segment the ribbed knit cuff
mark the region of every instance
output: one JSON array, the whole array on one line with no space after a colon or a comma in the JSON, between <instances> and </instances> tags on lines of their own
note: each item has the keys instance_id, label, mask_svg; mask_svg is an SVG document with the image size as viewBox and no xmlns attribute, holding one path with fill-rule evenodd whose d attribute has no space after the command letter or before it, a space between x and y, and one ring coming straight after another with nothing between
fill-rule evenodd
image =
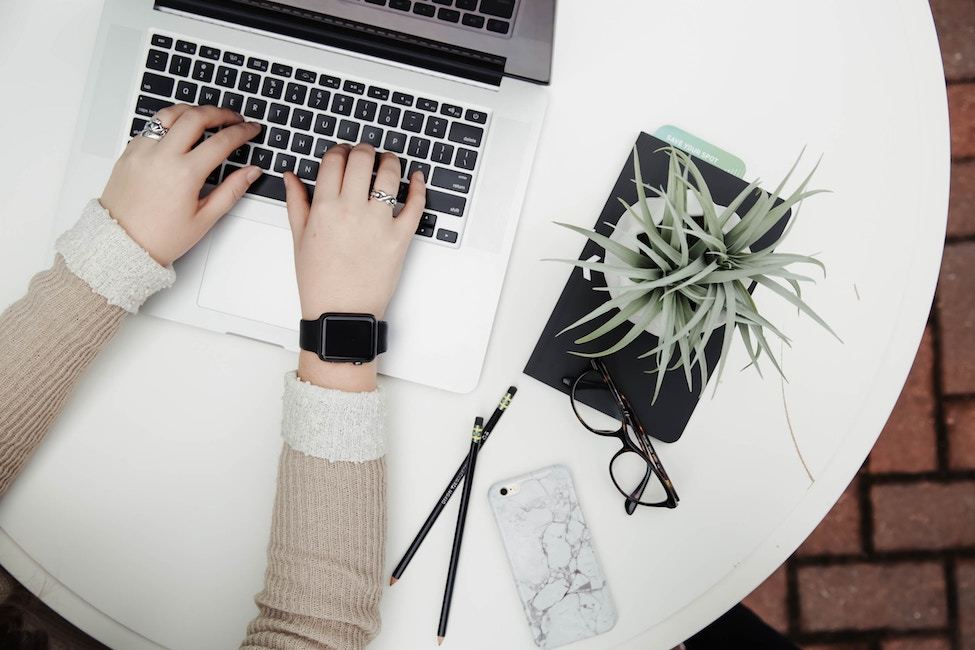
<instances>
[{"instance_id":1,"label":"ribbed knit cuff","mask_svg":"<svg viewBox=\"0 0 975 650\"><path fill-rule=\"evenodd\" d=\"M291 448L305 454L335 462L340 461L362 462L377 459L386 453L386 409L384 395L379 387L375 391L356 393L324 388L299 380L296 371L286 373L283 412L282 435Z\"/></svg>"},{"instance_id":2,"label":"ribbed knit cuff","mask_svg":"<svg viewBox=\"0 0 975 650\"><path fill-rule=\"evenodd\" d=\"M153 294L162 289L170 287L175 280L175 273L172 267L162 267L139 244L134 241L100 203L96 198L87 204L77 223L57 239L56 249L63 257L69 270L110 303L132 313L136 313L141 305Z\"/></svg>"}]
</instances>

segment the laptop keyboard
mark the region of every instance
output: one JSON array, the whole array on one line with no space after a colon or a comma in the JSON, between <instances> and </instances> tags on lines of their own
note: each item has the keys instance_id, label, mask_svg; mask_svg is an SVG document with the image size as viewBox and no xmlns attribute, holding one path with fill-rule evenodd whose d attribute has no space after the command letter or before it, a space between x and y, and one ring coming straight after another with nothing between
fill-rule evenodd
<instances>
[{"instance_id":1,"label":"laptop keyboard","mask_svg":"<svg viewBox=\"0 0 975 650\"><path fill-rule=\"evenodd\" d=\"M244 165L253 164L265 171L262 177L251 186L247 193L276 202L285 202L283 174L292 170L313 193L321 158L330 147L340 142L373 144L379 151L391 151L400 157L401 173L398 202L405 200L409 175L419 168L427 180L427 205L415 237L449 247L460 247L490 116L482 109L323 70L265 59L243 51L159 33L151 33L139 91L136 96L130 136L137 135L154 112L176 103L222 106L235 111L264 126L258 135L234 152L206 181L213 185Z\"/></svg>"},{"instance_id":2,"label":"laptop keyboard","mask_svg":"<svg viewBox=\"0 0 975 650\"><path fill-rule=\"evenodd\" d=\"M415 17L459 27L495 36L510 37L512 30L512 25L519 0L345 0L382 8L402 14L409 14Z\"/></svg>"}]
</instances>

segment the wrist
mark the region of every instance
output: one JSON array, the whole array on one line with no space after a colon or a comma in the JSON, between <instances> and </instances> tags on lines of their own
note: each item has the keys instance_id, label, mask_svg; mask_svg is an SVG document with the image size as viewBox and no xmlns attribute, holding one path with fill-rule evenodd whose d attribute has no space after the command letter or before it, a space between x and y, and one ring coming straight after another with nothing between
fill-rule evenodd
<instances>
[{"instance_id":1,"label":"wrist","mask_svg":"<svg viewBox=\"0 0 975 650\"><path fill-rule=\"evenodd\" d=\"M320 387L341 390L347 392L367 392L375 390L377 386L377 364L375 360L357 365L355 364L324 361L312 352L301 350L299 354L298 375L301 380L306 381Z\"/></svg>"}]
</instances>

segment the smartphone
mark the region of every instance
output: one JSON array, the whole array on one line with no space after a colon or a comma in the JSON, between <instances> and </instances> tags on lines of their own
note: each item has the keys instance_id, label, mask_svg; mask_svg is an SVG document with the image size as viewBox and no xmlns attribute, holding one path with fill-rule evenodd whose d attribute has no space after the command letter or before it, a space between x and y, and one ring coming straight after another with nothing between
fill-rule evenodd
<instances>
[{"instance_id":1,"label":"smartphone","mask_svg":"<svg viewBox=\"0 0 975 650\"><path fill-rule=\"evenodd\" d=\"M606 632L615 625L617 615L604 574L595 555L591 534L579 505L570 471L565 465L554 465L496 483L489 490L488 499L499 529L518 593L536 645L542 648L553 648Z\"/></svg>"}]
</instances>

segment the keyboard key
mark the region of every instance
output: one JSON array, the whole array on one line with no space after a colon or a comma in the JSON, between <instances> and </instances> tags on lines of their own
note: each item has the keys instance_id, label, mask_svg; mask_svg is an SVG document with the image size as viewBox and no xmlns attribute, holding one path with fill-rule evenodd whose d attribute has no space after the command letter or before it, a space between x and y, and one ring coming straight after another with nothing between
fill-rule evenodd
<instances>
[{"instance_id":1,"label":"keyboard key","mask_svg":"<svg viewBox=\"0 0 975 650\"><path fill-rule=\"evenodd\" d=\"M450 165L453 157L454 146L438 142L434 143L431 156L431 160L436 163Z\"/></svg>"},{"instance_id":2,"label":"keyboard key","mask_svg":"<svg viewBox=\"0 0 975 650\"><path fill-rule=\"evenodd\" d=\"M340 88L340 79L336 77L328 75L322 74L319 78L319 85L329 88L334 89Z\"/></svg>"},{"instance_id":3,"label":"keyboard key","mask_svg":"<svg viewBox=\"0 0 975 650\"><path fill-rule=\"evenodd\" d=\"M461 10L468 11L475 11L477 4L477 0L456 0L456 8Z\"/></svg>"},{"instance_id":4,"label":"keyboard key","mask_svg":"<svg viewBox=\"0 0 975 650\"><path fill-rule=\"evenodd\" d=\"M143 91L162 96L169 97L172 95L176 80L147 72L143 76L141 87Z\"/></svg>"},{"instance_id":5,"label":"keyboard key","mask_svg":"<svg viewBox=\"0 0 975 650\"><path fill-rule=\"evenodd\" d=\"M221 53L219 49L214 48L206 46L202 46L200 49L200 55L201 57L213 60L219 60Z\"/></svg>"},{"instance_id":6,"label":"keyboard key","mask_svg":"<svg viewBox=\"0 0 975 650\"><path fill-rule=\"evenodd\" d=\"M313 113L305 110L296 108L293 113L291 123L291 127L307 131L311 130L313 119Z\"/></svg>"},{"instance_id":7,"label":"keyboard key","mask_svg":"<svg viewBox=\"0 0 975 650\"><path fill-rule=\"evenodd\" d=\"M313 181L317 179L320 166L319 162L308 159L302 159L298 164L296 172L298 177L306 180Z\"/></svg>"},{"instance_id":8,"label":"keyboard key","mask_svg":"<svg viewBox=\"0 0 975 650\"><path fill-rule=\"evenodd\" d=\"M268 112L267 117L267 121L277 124L287 124L290 116L290 107L282 104L272 103Z\"/></svg>"},{"instance_id":9,"label":"keyboard key","mask_svg":"<svg viewBox=\"0 0 975 650\"><path fill-rule=\"evenodd\" d=\"M460 16L460 12L456 10L452 9L444 8L440 8L437 13L437 18L444 21L448 22L455 23L459 22Z\"/></svg>"},{"instance_id":10,"label":"keyboard key","mask_svg":"<svg viewBox=\"0 0 975 650\"><path fill-rule=\"evenodd\" d=\"M213 78L215 65L207 61L197 60L194 65L192 77L194 80L207 83L211 83Z\"/></svg>"},{"instance_id":11,"label":"keyboard key","mask_svg":"<svg viewBox=\"0 0 975 650\"><path fill-rule=\"evenodd\" d=\"M363 99L360 99L356 104L354 115L357 118L364 121L373 121L375 117L378 103Z\"/></svg>"},{"instance_id":12,"label":"keyboard key","mask_svg":"<svg viewBox=\"0 0 975 650\"><path fill-rule=\"evenodd\" d=\"M347 120L341 120L339 123L337 133L337 137L352 142L357 142L360 128L358 123Z\"/></svg>"},{"instance_id":13,"label":"keyboard key","mask_svg":"<svg viewBox=\"0 0 975 650\"><path fill-rule=\"evenodd\" d=\"M431 185L464 193L469 193L472 178L470 174L465 173L441 167L437 167L433 173Z\"/></svg>"},{"instance_id":14,"label":"keyboard key","mask_svg":"<svg viewBox=\"0 0 975 650\"><path fill-rule=\"evenodd\" d=\"M146 67L153 70L161 71L165 71L169 57L168 53L160 50L150 49L147 58Z\"/></svg>"},{"instance_id":15,"label":"keyboard key","mask_svg":"<svg viewBox=\"0 0 975 650\"><path fill-rule=\"evenodd\" d=\"M172 102L142 95L140 95L137 102L136 113L142 116L151 117L157 112L162 109L173 105Z\"/></svg>"},{"instance_id":16,"label":"keyboard key","mask_svg":"<svg viewBox=\"0 0 975 650\"><path fill-rule=\"evenodd\" d=\"M298 68L295 74L295 79L302 82L314 84L316 81L317 77L316 73L311 71Z\"/></svg>"},{"instance_id":17,"label":"keyboard key","mask_svg":"<svg viewBox=\"0 0 975 650\"><path fill-rule=\"evenodd\" d=\"M436 112L438 108L438 102L430 99L422 98L418 98L416 102L416 107L421 110L433 112Z\"/></svg>"},{"instance_id":18,"label":"keyboard key","mask_svg":"<svg viewBox=\"0 0 975 650\"><path fill-rule=\"evenodd\" d=\"M282 174L289 171L293 172L298 158L294 156L282 153L278 153L275 158L273 170L278 173Z\"/></svg>"},{"instance_id":19,"label":"keyboard key","mask_svg":"<svg viewBox=\"0 0 975 650\"><path fill-rule=\"evenodd\" d=\"M506 21L495 19L489 19L487 22L487 30L493 32L503 34L507 34L510 27L510 23Z\"/></svg>"},{"instance_id":20,"label":"keyboard key","mask_svg":"<svg viewBox=\"0 0 975 650\"><path fill-rule=\"evenodd\" d=\"M254 147L251 159L251 164L255 165L265 170L270 170L273 163L273 152L267 149L256 147Z\"/></svg>"},{"instance_id":21,"label":"keyboard key","mask_svg":"<svg viewBox=\"0 0 975 650\"><path fill-rule=\"evenodd\" d=\"M453 105L447 104L442 104L440 112L442 114L450 117L459 118L461 117L463 112L461 107Z\"/></svg>"},{"instance_id":22,"label":"keyboard key","mask_svg":"<svg viewBox=\"0 0 975 650\"><path fill-rule=\"evenodd\" d=\"M410 161L409 172L406 177L408 179L412 178L413 173L418 170L423 174L424 181L426 182L430 179L431 167L429 164L416 161Z\"/></svg>"},{"instance_id":23,"label":"keyboard key","mask_svg":"<svg viewBox=\"0 0 975 650\"><path fill-rule=\"evenodd\" d=\"M414 97L411 95L399 92L393 92L392 97L392 102L398 104L406 106L413 106Z\"/></svg>"},{"instance_id":24,"label":"keyboard key","mask_svg":"<svg viewBox=\"0 0 975 650\"><path fill-rule=\"evenodd\" d=\"M220 182L221 166L217 166L208 176L205 181L205 183L215 186Z\"/></svg>"},{"instance_id":25,"label":"keyboard key","mask_svg":"<svg viewBox=\"0 0 975 650\"><path fill-rule=\"evenodd\" d=\"M280 99L282 96L284 88L284 82L279 79L269 76L264 79L261 94L266 97L274 99Z\"/></svg>"},{"instance_id":26,"label":"keyboard key","mask_svg":"<svg viewBox=\"0 0 975 650\"><path fill-rule=\"evenodd\" d=\"M316 88L312 89L308 99L308 107L318 110L327 110L330 96L329 91Z\"/></svg>"},{"instance_id":27,"label":"keyboard key","mask_svg":"<svg viewBox=\"0 0 975 650\"><path fill-rule=\"evenodd\" d=\"M368 96L372 98L377 99L384 101L388 100L389 96L389 90L379 87L374 86L370 86L368 92Z\"/></svg>"},{"instance_id":28,"label":"keyboard key","mask_svg":"<svg viewBox=\"0 0 975 650\"><path fill-rule=\"evenodd\" d=\"M242 111L243 107L244 99L243 95L230 92L225 92L222 101L221 106L239 113Z\"/></svg>"},{"instance_id":29,"label":"keyboard key","mask_svg":"<svg viewBox=\"0 0 975 650\"><path fill-rule=\"evenodd\" d=\"M436 8L432 5L420 2L416 2L413 7L413 13L421 16L428 17L433 17L435 14Z\"/></svg>"},{"instance_id":30,"label":"keyboard key","mask_svg":"<svg viewBox=\"0 0 975 650\"><path fill-rule=\"evenodd\" d=\"M171 37L159 35L154 34L151 39L152 45L158 47L167 49L171 48L173 44L173 40Z\"/></svg>"},{"instance_id":31,"label":"keyboard key","mask_svg":"<svg viewBox=\"0 0 975 650\"><path fill-rule=\"evenodd\" d=\"M308 87L297 83L288 83L285 95L285 100L291 103L300 105L304 104L307 95Z\"/></svg>"},{"instance_id":32,"label":"keyboard key","mask_svg":"<svg viewBox=\"0 0 975 650\"><path fill-rule=\"evenodd\" d=\"M465 113L465 119L469 121L477 123L482 124L486 123L487 117L485 112L468 109Z\"/></svg>"},{"instance_id":33,"label":"keyboard key","mask_svg":"<svg viewBox=\"0 0 975 650\"><path fill-rule=\"evenodd\" d=\"M335 94L333 98L331 110L334 113L347 116L351 115L353 107L353 99L351 96L340 94Z\"/></svg>"},{"instance_id":34,"label":"keyboard key","mask_svg":"<svg viewBox=\"0 0 975 650\"><path fill-rule=\"evenodd\" d=\"M142 130L149 121L144 119L139 118L135 118L132 123L130 131L130 136L134 137L140 134Z\"/></svg>"},{"instance_id":35,"label":"keyboard key","mask_svg":"<svg viewBox=\"0 0 975 650\"><path fill-rule=\"evenodd\" d=\"M257 94L260 87L261 76L254 73L244 72L240 76L240 81L238 85L238 89L251 94Z\"/></svg>"},{"instance_id":36,"label":"keyboard key","mask_svg":"<svg viewBox=\"0 0 975 650\"><path fill-rule=\"evenodd\" d=\"M442 228L437 231L436 238L437 240L442 241L449 243L456 243L458 236L456 232L448 230Z\"/></svg>"},{"instance_id":37,"label":"keyboard key","mask_svg":"<svg viewBox=\"0 0 975 650\"><path fill-rule=\"evenodd\" d=\"M343 86L344 91L358 95L362 95L365 91L365 86L363 83L350 80L346 80Z\"/></svg>"},{"instance_id":38,"label":"keyboard key","mask_svg":"<svg viewBox=\"0 0 975 650\"><path fill-rule=\"evenodd\" d=\"M433 137L442 138L446 133L448 120L434 116L430 116L427 120L424 132L427 135Z\"/></svg>"},{"instance_id":39,"label":"keyboard key","mask_svg":"<svg viewBox=\"0 0 975 650\"><path fill-rule=\"evenodd\" d=\"M421 217L420 222L420 226L427 226L432 227L436 225L437 219L437 215L433 213L428 212L424 212Z\"/></svg>"},{"instance_id":40,"label":"keyboard key","mask_svg":"<svg viewBox=\"0 0 975 650\"><path fill-rule=\"evenodd\" d=\"M473 126L458 122L451 123L450 132L448 138L451 141L476 147L480 146L484 130L480 127Z\"/></svg>"},{"instance_id":41,"label":"keyboard key","mask_svg":"<svg viewBox=\"0 0 975 650\"><path fill-rule=\"evenodd\" d=\"M271 67L271 73L275 75L286 77L290 78L293 73L293 68L284 64L274 63Z\"/></svg>"},{"instance_id":42,"label":"keyboard key","mask_svg":"<svg viewBox=\"0 0 975 650\"><path fill-rule=\"evenodd\" d=\"M221 92L215 88L205 86L201 89L197 104L206 105L218 106Z\"/></svg>"},{"instance_id":43,"label":"keyboard key","mask_svg":"<svg viewBox=\"0 0 975 650\"><path fill-rule=\"evenodd\" d=\"M197 50L197 45L193 43L186 41L182 40L178 40L176 43L176 50L188 54L195 54Z\"/></svg>"},{"instance_id":44,"label":"keyboard key","mask_svg":"<svg viewBox=\"0 0 975 650\"><path fill-rule=\"evenodd\" d=\"M307 155L311 153L314 141L313 136L303 133L299 133L295 132L292 139L291 149L292 151L300 154Z\"/></svg>"},{"instance_id":45,"label":"keyboard key","mask_svg":"<svg viewBox=\"0 0 975 650\"><path fill-rule=\"evenodd\" d=\"M369 125L365 125L362 129L362 134L360 140L360 142L368 144L378 148L382 142L383 130L381 128ZM379 159L377 156L377 162Z\"/></svg>"},{"instance_id":46,"label":"keyboard key","mask_svg":"<svg viewBox=\"0 0 975 650\"><path fill-rule=\"evenodd\" d=\"M170 64L169 71L172 74L183 77L187 77L190 72L191 59L178 55L172 55Z\"/></svg>"},{"instance_id":47,"label":"keyboard key","mask_svg":"<svg viewBox=\"0 0 975 650\"><path fill-rule=\"evenodd\" d=\"M280 149L287 149L290 139L290 133L286 130L275 127L270 128L267 142L268 146Z\"/></svg>"},{"instance_id":48,"label":"keyboard key","mask_svg":"<svg viewBox=\"0 0 975 650\"><path fill-rule=\"evenodd\" d=\"M436 4L448 6L449 6L453 4L453 0L431 0Z\"/></svg>"},{"instance_id":49,"label":"keyboard key","mask_svg":"<svg viewBox=\"0 0 975 650\"><path fill-rule=\"evenodd\" d=\"M459 148L453 165L462 169L472 170L475 166L477 157L477 152L463 148Z\"/></svg>"},{"instance_id":50,"label":"keyboard key","mask_svg":"<svg viewBox=\"0 0 975 650\"><path fill-rule=\"evenodd\" d=\"M384 105L380 107L379 113L378 122L388 127L396 127L398 124L401 111L400 109L389 105Z\"/></svg>"},{"instance_id":51,"label":"keyboard key","mask_svg":"<svg viewBox=\"0 0 975 650\"><path fill-rule=\"evenodd\" d=\"M238 72L236 69L224 66L220 66L217 71L216 79L215 81L217 85L229 88L235 87Z\"/></svg>"},{"instance_id":52,"label":"keyboard key","mask_svg":"<svg viewBox=\"0 0 975 650\"><path fill-rule=\"evenodd\" d=\"M254 57L250 57L247 61L247 67L251 69L263 72L267 72L269 67L268 61L260 59Z\"/></svg>"},{"instance_id":53,"label":"keyboard key","mask_svg":"<svg viewBox=\"0 0 975 650\"><path fill-rule=\"evenodd\" d=\"M314 156L319 159L323 157L327 150L337 143L334 141L322 138L318 138L315 145Z\"/></svg>"},{"instance_id":54,"label":"keyboard key","mask_svg":"<svg viewBox=\"0 0 975 650\"><path fill-rule=\"evenodd\" d=\"M245 57L243 55L231 52L225 52L223 56L223 61L232 65L243 65L245 61Z\"/></svg>"},{"instance_id":55,"label":"keyboard key","mask_svg":"<svg viewBox=\"0 0 975 650\"><path fill-rule=\"evenodd\" d=\"M433 227L427 226L421 224L416 231L416 235L427 237L432 237L433 233Z\"/></svg>"},{"instance_id":56,"label":"keyboard key","mask_svg":"<svg viewBox=\"0 0 975 650\"><path fill-rule=\"evenodd\" d=\"M389 0L388 6L393 9L404 11L409 11L411 6L410 0Z\"/></svg>"},{"instance_id":57,"label":"keyboard key","mask_svg":"<svg viewBox=\"0 0 975 650\"><path fill-rule=\"evenodd\" d=\"M374 4L383 6L385 5L387 0L366 0L367 3Z\"/></svg>"},{"instance_id":58,"label":"keyboard key","mask_svg":"<svg viewBox=\"0 0 975 650\"><path fill-rule=\"evenodd\" d=\"M177 85L176 90L175 99L181 102L188 103L195 103L198 88L197 84L182 81Z\"/></svg>"},{"instance_id":59,"label":"keyboard key","mask_svg":"<svg viewBox=\"0 0 975 650\"><path fill-rule=\"evenodd\" d=\"M422 114L413 111L405 110L401 127L405 130L418 133L421 131L424 118Z\"/></svg>"},{"instance_id":60,"label":"keyboard key","mask_svg":"<svg viewBox=\"0 0 975 650\"><path fill-rule=\"evenodd\" d=\"M463 25L478 29L482 29L485 23L485 17L471 13L465 13L463 16L461 21Z\"/></svg>"},{"instance_id":61,"label":"keyboard key","mask_svg":"<svg viewBox=\"0 0 975 650\"><path fill-rule=\"evenodd\" d=\"M411 137L408 148L408 155L414 158L426 159L428 155L430 147L430 141L424 138L415 137Z\"/></svg>"},{"instance_id":62,"label":"keyboard key","mask_svg":"<svg viewBox=\"0 0 975 650\"><path fill-rule=\"evenodd\" d=\"M246 165L250 154L250 146L245 144L235 150L228 156L227 160L230 162L242 165Z\"/></svg>"},{"instance_id":63,"label":"keyboard key","mask_svg":"<svg viewBox=\"0 0 975 650\"><path fill-rule=\"evenodd\" d=\"M324 135L329 136L333 135L336 124L336 119L334 116L323 114L318 114L314 127L315 132Z\"/></svg>"},{"instance_id":64,"label":"keyboard key","mask_svg":"<svg viewBox=\"0 0 975 650\"><path fill-rule=\"evenodd\" d=\"M252 97L247 99L243 115L248 117L260 120L264 119L268 102L267 101Z\"/></svg>"},{"instance_id":65,"label":"keyboard key","mask_svg":"<svg viewBox=\"0 0 975 650\"><path fill-rule=\"evenodd\" d=\"M268 125L261 123L259 132L255 136L250 139L250 142L257 144L264 144L267 132Z\"/></svg>"},{"instance_id":66,"label":"keyboard key","mask_svg":"<svg viewBox=\"0 0 975 650\"><path fill-rule=\"evenodd\" d=\"M479 10L481 13L502 18L511 19L514 12L515 0L481 0Z\"/></svg>"},{"instance_id":67,"label":"keyboard key","mask_svg":"<svg viewBox=\"0 0 975 650\"><path fill-rule=\"evenodd\" d=\"M435 190L428 189L426 195L426 205L427 209L456 216L463 216L466 203L466 198L449 194Z\"/></svg>"},{"instance_id":68,"label":"keyboard key","mask_svg":"<svg viewBox=\"0 0 975 650\"><path fill-rule=\"evenodd\" d=\"M286 193L283 178L268 174L264 174L248 187L247 193L281 201L286 201Z\"/></svg>"},{"instance_id":69,"label":"keyboard key","mask_svg":"<svg viewBox=\"0 0 975 650\"><path fill-rule=\"evenodd\" d=\"M397 153L403 153L405 150L407 139L406 134L401 133L394 131L389 131L386 136L383 148L389 151Z\"/></svg>"}]
</instances>

